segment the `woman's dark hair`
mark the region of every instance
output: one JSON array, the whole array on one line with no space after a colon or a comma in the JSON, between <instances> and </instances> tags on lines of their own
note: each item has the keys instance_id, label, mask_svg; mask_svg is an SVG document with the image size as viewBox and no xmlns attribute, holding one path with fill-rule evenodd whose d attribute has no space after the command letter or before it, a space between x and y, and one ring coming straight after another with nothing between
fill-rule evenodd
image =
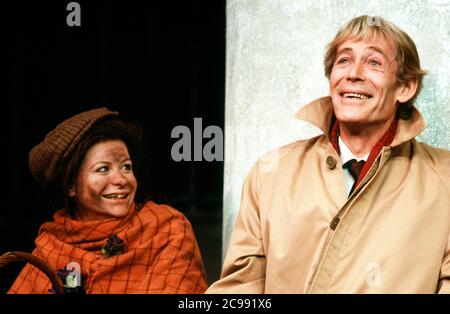
<instances>
[{"instance_id":1,"label":"woman's dark hair","mask_svg":"<svg viewBox=\"0 0 450 314\"><path fill-rule=\"evenodd\" d=\"M143 129L136 121L124 121L116 117L107 117L96 122L86 134L82 138L72 153L67 159L62 161L59 173L56 178L49 186L47 190L54 202L54 206L58 209L62 207L73 215L76 209L73 199L68 196L68 190L75 182L86 154L89 149L96 144L110 140L120 140L124 142L127 148L133 163L133 171L139 183L140 179L140 159L143 157L141 151L142 147Z\"/></svg>"}]
</instances>

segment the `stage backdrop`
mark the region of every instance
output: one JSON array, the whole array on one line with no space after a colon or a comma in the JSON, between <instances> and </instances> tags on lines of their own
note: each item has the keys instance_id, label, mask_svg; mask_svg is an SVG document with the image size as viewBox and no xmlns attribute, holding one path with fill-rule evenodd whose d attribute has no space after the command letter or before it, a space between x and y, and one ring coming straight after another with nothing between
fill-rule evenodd
<instances>
[{"instance_id":1,"label":"stage backdrop","mask_svg":"<svg viewBox=\"0 0 450 314\"><path fill-rule=\"evenodd\" d=\"M308 138L320 133L317 128L295 119L294 114L299 108L315 98L328 95L328 82L324 75L322 62L326 44L332 39L340 26L354 17L365 14L384 17L403 29L412 37L417 46L423 67L429 71L424 81L424 88L416 104L425 116L428 126L419 139L436 146L450 150L450 0L411 0L389 1L343 0L338 1L320 0L227 0L227 22L225 144L223 229L223 255L225 253L239 207L243 180L257 157L270 150L298 139Z\"/></svg>"}]
</instances>

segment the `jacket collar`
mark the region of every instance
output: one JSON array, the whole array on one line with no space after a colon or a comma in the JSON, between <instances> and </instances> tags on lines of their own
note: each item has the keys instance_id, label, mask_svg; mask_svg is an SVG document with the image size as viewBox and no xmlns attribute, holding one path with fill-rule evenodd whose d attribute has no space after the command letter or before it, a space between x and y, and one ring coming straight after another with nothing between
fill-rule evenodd
<instances>
[{"instance_id":1,"label":"jacket collar","mask_svg":"<svg viewBox=\"0 0 450 314\"><path fill-rule=\"evenodd\" d=\"M313 124L320 128L328 138L333 121L334 113L331 96L327 96L325 97L319 98L303 106L295 115L296 118ZM416 107L413 107L413 111L410 119L406 120L399 119L396 133L392 142L391 146L397 146L409 140L414 138L422 132L426 126L423 116Z\"/></svg>"}]
</instances>

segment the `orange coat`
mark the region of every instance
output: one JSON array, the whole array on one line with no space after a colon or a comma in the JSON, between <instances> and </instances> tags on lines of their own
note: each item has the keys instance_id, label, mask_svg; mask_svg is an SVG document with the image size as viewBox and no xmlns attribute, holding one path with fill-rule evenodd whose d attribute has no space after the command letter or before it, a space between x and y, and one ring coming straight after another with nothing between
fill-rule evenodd
<instances>
[{"instance_id":1,"label":"orange coat","mask_svg":"<svg viewBox=\"0 0 450 314\"><path fill-rule=\"evenodd\" d=\"M33 254L43 259L56 269L63 269L68 263L75 262L79 264L81 274L85 278L83 286L86 293L203 293L207 287L201 255L191 225L182 214L169 206L148 202L138 212L133 208L127 216L121 219L114 218L98 221L85 221L73 220L61 209L54 214L54 221L43 224L35 241L36 247ZM27 264L11 287L8 293L49 293L52 284L43 273L33 266ZM121 254L104 259L101 249L111 234L117 234L125 243L125 251Z\"/></svg>"}]
</instances>

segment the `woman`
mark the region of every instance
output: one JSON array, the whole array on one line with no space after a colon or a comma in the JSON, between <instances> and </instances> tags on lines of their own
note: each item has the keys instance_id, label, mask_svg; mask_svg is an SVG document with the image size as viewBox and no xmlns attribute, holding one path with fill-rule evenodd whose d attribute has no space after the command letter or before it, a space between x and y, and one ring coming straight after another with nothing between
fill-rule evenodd
<instances>
[{"instance_id":1,"label":"woman","mask_svg":"<svg viewBox=\"0 0 450 314\"><path fill-rule=\"evenodd\" d=\"M49 265L58 270L68 292L99 293L203 293L207 286L200 252L190 224L182 214L167 205L159 205L151 201L140 205L135 203L137 183L133 168L142 132L137 125L120 120L117 113L104 108L100 108L81 113L61 123L38 145L33 148L29 155L30 170L39 184L44 187L62 208L54 214L54 221L45 223L40 228L33 254L45 260ZM8 293L53 293L50 282L44 274L28 263L11 287Z\"/></svg>"}]
</instances>

